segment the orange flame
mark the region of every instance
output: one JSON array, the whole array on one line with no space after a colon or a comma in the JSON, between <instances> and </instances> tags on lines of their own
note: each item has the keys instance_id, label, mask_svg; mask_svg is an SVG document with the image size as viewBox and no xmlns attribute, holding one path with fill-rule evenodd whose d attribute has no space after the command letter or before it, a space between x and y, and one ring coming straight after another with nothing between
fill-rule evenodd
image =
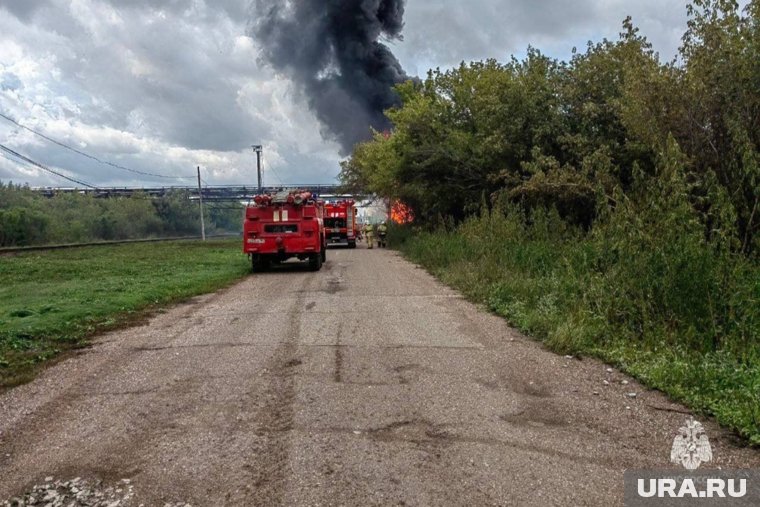
<instances>
[{"instance_id":1,"label":"orange flame","mask_svg":"<svg viewBox=\"0 0 760 507\"><path fill-rule=\"evenodd\" d=\"M394 223L399 224L406 224L414 222L414 215L412 209L400 201L395 201L391 207L390 218Z\"/></svg>"}]
</instances>

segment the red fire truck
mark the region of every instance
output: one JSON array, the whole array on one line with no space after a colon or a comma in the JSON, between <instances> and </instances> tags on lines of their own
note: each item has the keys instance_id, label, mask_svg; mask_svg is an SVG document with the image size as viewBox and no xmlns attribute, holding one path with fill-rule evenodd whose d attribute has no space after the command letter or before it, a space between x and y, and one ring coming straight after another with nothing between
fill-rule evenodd
<instances>
[{"instance_id":1,"label":"red fire truck","mask_svg":"<svg viewBox=\"0 0 760 507\"><path fill-rule=\"evenodd\" d=\"M356 212L355 201L349 199L326 203L324 219L327 242L329 245L338 244L346 244L351 248L355 248L357 243L358 230L356 222Z\"/></svg>"},{"instance_id":2,"label":"red fire truck","mask_svg":"<svg viewBox=\"0 0 760 507\"><path fill-rule=\"evenodd\" d=\"M268 194L255 196L254 204L247 206L243 231L244 239L243 251L250 256L253 272L267 270L274 263L281 263L295 256L300 260L308 260L311 270L319 271L326 259L326 242L323 218L324 210L324 203L314 198L310 192L300 191L284 191L273 195Z\"/></svg>"}]
</instances>

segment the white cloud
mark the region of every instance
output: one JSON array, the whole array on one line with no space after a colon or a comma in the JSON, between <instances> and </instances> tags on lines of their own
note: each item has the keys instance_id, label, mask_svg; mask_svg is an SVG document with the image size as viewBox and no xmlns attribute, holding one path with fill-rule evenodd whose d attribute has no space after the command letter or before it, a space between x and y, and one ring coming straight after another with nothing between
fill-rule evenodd
<instances>
[{"instance_id":1,"label":"white cloud","mask_svg":"<svg viewBox=\"0 0 760 507\"><path fill-rule=\"evenodd\" d=\"M250 144L265 144L267 162L290 182L312 167L332 166L332 171L320 178L332 179L338 170L336 149L319 138L319 126L303 104L290 97L287 84L256 65L257 50L245 31L245 0L223 2L223 10L214 2L172 0L165 2L142 0L108 2L100 0L55 0L35 10L8 9L19 16L0 15L0 108L21 122L98 157L142 171L165 174L188 174L196 165L207 166L214 183L252 182ZM163 180L144 178L79 157L8 123L1 123L0 140L55 168L70 168L85 180L101 185L129 182L152 184ZM15 167L3 158L0 178L33 177L31 184L51 182L43 172ZM314 162L292 167L293 154L298 156L309 150ZM0 9L10 8L2 1Z\"/></svg>"}]
</instances>

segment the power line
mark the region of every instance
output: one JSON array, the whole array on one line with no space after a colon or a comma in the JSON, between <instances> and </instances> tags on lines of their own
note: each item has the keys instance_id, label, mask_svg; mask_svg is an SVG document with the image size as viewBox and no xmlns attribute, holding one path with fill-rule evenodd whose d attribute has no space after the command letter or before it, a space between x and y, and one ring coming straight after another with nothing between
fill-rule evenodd
<instances>
[{"instance_id":1,"label":"power line","mask_svg":"<svg viewBox=\"0 0 760 507\"><path fill-rule=\"evenodd\" d=\"M286 187L288 187L287 186L279 175L273 167L271 170L279 182L281 186Z\"/></svg>"},{"instance_id":2,"label":"power line","mask_svg":"<svg viewBox=\"0 0 760 507\"><path fill-rule=\"evenodd\" d=\"M65 175L31 159L13 150L2 144L0 144L0 150L16 158L36 167L72 182L91 188L96 189L98 188L96 186L81 180Z\"/></svg>"},{"instance_id":3,"label":"power line","mask_svg":"<svg viewBox=\"0 0 760 507\"><path fill-rule=\"evenodd\" d=\"M66 144L49 137L42 133L20 123L14 119L0 112L0 116L10 122L46 140L73 152L102 164L108 165L115 168L142 175L168 179L193 179L192 177L174 176L170 176L147 172L134 169L119 165L108 161L102 160L94 156L72 147Z\"/></svg>"},{"instance_id":4,"label":"power line","mask_svg":"<svg viewBox=\"0 0 760 507\"><path fill-rule=\"evenodd\" d=\"M283 187L287 187L286 186L283 180L282 180L277 172L273 166L271 169L276 178ZM262 166L264 165L263 154L262 155Z\"/></svg>"}]
</instances>

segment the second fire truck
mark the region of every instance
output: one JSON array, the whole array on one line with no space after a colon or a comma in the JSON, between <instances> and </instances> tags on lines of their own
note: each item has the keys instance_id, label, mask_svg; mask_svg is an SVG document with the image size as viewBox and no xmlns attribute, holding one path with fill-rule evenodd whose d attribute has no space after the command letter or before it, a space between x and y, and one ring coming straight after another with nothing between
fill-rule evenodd
<instances>
[{"instance_id":1,"label":"second fire truck","mask_svg":"<svg viewBox=\"0 0 760 507\"><path fill-rule=\"evenodd\" d=\"M356 220L356 212L355 201L348 199L332 202L328 202L325 206L325 211L324 218L327 243L333 245L341 244L346 245L350 248L355 248L357 243L358 230Z\"/></svg>"}]
</instances>

